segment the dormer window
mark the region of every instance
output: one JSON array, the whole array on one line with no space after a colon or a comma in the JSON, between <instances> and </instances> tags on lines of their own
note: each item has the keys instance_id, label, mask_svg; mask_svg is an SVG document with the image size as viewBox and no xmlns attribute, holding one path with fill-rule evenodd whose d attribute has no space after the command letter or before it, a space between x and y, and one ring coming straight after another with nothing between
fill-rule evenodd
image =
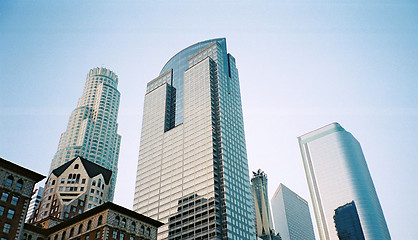
<instances>
[{"instance_id":1,"label":"dormer window","mask_svg":"<svg viewBox=\"0 0 418 240\"><path fill-rule=\"evenodd\" d=\"M12 186L14 178L13 179L13 175L12 177L11 175L7 177L6 182L6 186L10 186L8 187Z\"/></svg>"},{"instance_id":2,"label":"dormer window","mask_svg":"<svg viewBox=\"0 0 418 240\"><path fill-rule=\"evenodd\" d=\"M21 190L23 186L23 180L21 179L19 179L16 184L16 188L17 190Z\"/></svg>"}]
</instances>

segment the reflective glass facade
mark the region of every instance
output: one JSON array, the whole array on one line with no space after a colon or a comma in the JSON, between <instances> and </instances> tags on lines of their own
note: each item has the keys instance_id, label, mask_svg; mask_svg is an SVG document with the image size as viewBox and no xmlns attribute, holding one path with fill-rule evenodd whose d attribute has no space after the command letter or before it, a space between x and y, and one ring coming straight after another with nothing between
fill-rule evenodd
<instances>
[{"instance_id":1,"label":"reflective glass facade","mask_svg":"<svg viewBox=\"0 0 418 240\"><path fill-rule=\"evenodd\" d=\"M226 40L222 38L201 42L184 49L172 58L164 67L159 77L148 83L144 104L144 108L134 204L134 210L155 219L168 223L159 229L159 239L255 239L254 222L245 143L238 73L235 64L235 59L226 51Z\"/></svg>"},{"instance_id":2,"label":"reflective glass facade","mask_svg":"<svg viewBox=\"0 0 418 240\"><path fill-rule=\"evenodd\" d=\"M346 204L335 209L334 221L338 236L340 240L365 240L364 236L356 207L354 201Z\"/></svg>"},{"instance_id":3,"label":"reflective glass facade","mask_svg":"<svg viewBox=\"0 0 418 240\"><path fill-rule=\"evenodd\" d=\"M51 163L50 172L55 169L78 156L82 157L112 171L111 189L109 199L113 200L114 191L116 183L117 170L121 137L117 132L118 126L117 119L119 106L120 94L117 89L118 81L118 76L113 72L105 68L94 68L89 71L82 96L79 98L77 106L71 114L66 131L62 133L57 151Z\"/></svg>"},{"instance_id":4,"label":"reflective glass facade","mask_svg":"<svg viewBox=\"0 0 418 240\"><path fill-rule=\"evenodd\" d=\"M307 201L302 198L295 193L284 185L285 184L280 184L271 201L272 205L272 209L275 229L280 235L283 240L315 240L314 232L310 214Z\"/></svg>"},{"instance_id":5,"label":"reflective glass facade","mask_svg":"<svg viewBox=\"0 0 418 240\"><path fill-rule=\"evenodd\" d=\"M308 184L312 200L320 238L322 240L328 239L337 240L338 236L334 223L334 219L335 209L348 203L354 201L356 205L360 221L365 238L369 240L383 240L391 239L384 216L359 142L348 132L343 129L338 123L333 123L308 133L298 138Z\"/></svg>"}]
</instances>

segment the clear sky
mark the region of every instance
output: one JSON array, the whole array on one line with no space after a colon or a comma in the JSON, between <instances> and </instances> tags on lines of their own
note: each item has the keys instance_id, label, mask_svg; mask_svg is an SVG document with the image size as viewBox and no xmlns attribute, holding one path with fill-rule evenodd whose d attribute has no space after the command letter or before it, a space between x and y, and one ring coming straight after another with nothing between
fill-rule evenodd
<instances>
[{"instance_id":1,"label":"clear sky","mask_svg":"<svg viewBox=\"0 0 418 240\"><path fill-rule=\"evenodd\" d=\"M142 112L146 83L156 77L166 62L179 51L197 42L213 38L226 37L228 50L236 59L240 78L247 146L250 170L262 169L268 174L270 199L281 181L311 203L296 137L335 121L355 136L361 144L393 239L416 239L418 217L418 139L418 1L331 1L323 0L297 1L147 1L0 1L0 156L43 174L47 174L61 134L65 131L68 119L81 95L89 69L99 66L108 68L118 74L121 99L118 123L122 140L115 202L132 209Z\"/></svg>"}]
</instances>

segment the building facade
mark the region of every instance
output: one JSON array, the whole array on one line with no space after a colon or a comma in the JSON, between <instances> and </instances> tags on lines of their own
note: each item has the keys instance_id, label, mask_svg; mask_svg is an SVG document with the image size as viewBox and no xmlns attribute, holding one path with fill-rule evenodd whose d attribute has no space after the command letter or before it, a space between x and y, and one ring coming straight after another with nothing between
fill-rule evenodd
<instances>
[{"instance_id":1,"label":"building facade","mask_svg":"<svg viewBox=\"0 0 418 240\"><path fill-rule=\"evenodd\" d=\"M44 193L38 207L30 218L29 223L37 223L50 216L59 219L66 220L109 201L110 184L112 173L110 170L104 168L99 165L80 157L77 157L72 160L53 170L48 178L44 188Z\"/></svg>"},{"instance_id":2,"label":"building facade","mask_svg":"<svg viewBox=\"0 0 418 240\"><path fill-rule=\"evenodd\" d=\"M42 187L36 188L32 195L28 208L27 214L26 215L25 222L28 222L35 211L37 207L38 207L43 195L43 192L44 188Z\"/></svg>"},{"instance_id":3,"label":"building facade","mask_svg":"<svg viewBox=\"0 0 418 240\"><path fill-rule=\"evenodd\" d=\"M338 236L340 240L365 240L357 210L354 201L351 202L346 204L335 209L334 221Z\"/></svg>"},{"instance_id":4,"label":"building facade","mask_svg":"<svg viewBox=\"0 0 418 240\"><path fill-rule=\"evenodd\" d=\"M66 130L61 136L57 151L51 163L50 172L67 162L78 156L82 157L100 165L113 172L113 176L111 182L111 189L109 198L113 200L113 196L116 182L117 170L121 136L117 134L118 125L117 120L119 106L120 94L117 89L118 81L118 76L111 71L105 68L95 68L90 70L87 76L85 87L82 96L79 98L77 106L70 116L69 122Z\"/></svg>"},{"instance_id":5,"label":"building facade","mask_svg":"<svg viewBox=\"0 0 418 240\"><path fill-rule=\"evenodd\" d=\"M21 235L23 240L86 240L90 239L111 240L153 240L157 239L157 230L163 223L160 222L110 202L107 202L91 210L64 221L56 221L56 223L46 226L40 227L36 225L26 224L25 225Z\"/></svg>"},{"instance_id":6,"label":"building facade","mask_svg":"<svg viewBox=\"0 0 418 240\"><path fill-rule=\"evenodd\" d=\"M268 183L267 176L260 168L257 172L253 172L253 177L251 178L252 190L254 196L256 223L256 233L258 237L267 240L274 239L271 237L275 236L275 231L274 231L268 195L268 187L267 189Z\"/></svg>"},{"instance_id":7,"label":"building facade","mask_svg":"<svg viewBox=\"0 0 418 240\"><path fill-rule=\"evenodd\" d=\"M158 77L148 83L145 97L134 204L135 211L169 224L160 228L159 239L255 239L254 219L247 161L238 73L234 59L226 50L226 39L220 38L197 43L181 51L169 60ZM179 214L187 208L189 209L187 215Z\"/></svg>"},{"instance_id":8,"label":"building facade","mask_svg":"<svg viewBox=\"0 0 418 240\"><path fill-rule=\"evenodd\" d=\"M5 240L20 239L29 203L33 190L35 184L46 177L15 164L0 157L0 239Z\"/></svg>"},{"instance_id":9,"label":"building facade","mask_svg":"<svg viewBox=\"0 0 418 240\"><path fill-rule=\"evenodd\" d=\"M314 234L313 227L307 201L302 198L284 185L285 184L280 184L273 197L271 201L272 205L272 210L273 214L274 224L276 232L280 233L282 240L315 240L315 236Z\"/></svg>"},{"instance_id":10,"label":"building facade","mask_svg":"<svg viewBox=\"0 0 418 240\"><path fill-rule=\"evenodd\" d=\"M301 152L307 180L314 209L319 235L321 240L338 240L338 235L334 221L335 210L340 207L354 201L356 205L362 231L366 240L386 240L391 239L389 232L371 176L359 142L348 132L337 123L333 123L298 137L299 144Z\"/></svg>"}]
</instances>

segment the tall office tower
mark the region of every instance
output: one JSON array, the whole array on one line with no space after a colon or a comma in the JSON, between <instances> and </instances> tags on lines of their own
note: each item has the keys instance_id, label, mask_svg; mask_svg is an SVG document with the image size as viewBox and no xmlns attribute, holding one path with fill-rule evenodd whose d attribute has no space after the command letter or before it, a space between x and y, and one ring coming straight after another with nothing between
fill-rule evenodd
<instances>
[{"instance_id":1,"label":"tall office tower","mask_svg":"<svg viewBox=\"0 0 418 240\"><path fill-rule=\"evenodd\" d=\"M149 82L146 90L134 204L134 210L150 217L166 223L159 231L159 239L255 239L254 221L245 142L238 72L234 59L226 50L226 39L220 38L197 43L179 52L168 61L157 78Z\"/></svg>"},{"instance_id":2,"label":"tall office tower","mask_svg":"<svg viewBox=\"0 0 418 240\"><path fill-rule=\"evenodd\" d=\"M267 240L271 240L274 235L273 223L271 215L270 207L268 199L267 176L260 168L257 172L253 172L253 176L251 179L252 186L252 190L254 197L256 221L256 233L258 237Z\"/></svg>"},{"instance_id":3,"label":"tall office tower","mask_svg":"<svg viewBox=\"0 0 418 240\"><path fill-rule=\"evenodd\" d=\"M302 198L295 193L284 185L285 184L280 184L273 197L271 201L272 205L273 216L275 227L276 232L280 233L282 240L315 240L314 232L310 214L307 201Z\"/></svg>"},{"instance_id":4,"label":"tall office tower","mask_svg":"<svg viewBox=\"0 0 418 240\"><path fill-rule=\"evenodd\" d=\"M303 135L298 138L307 180L312 200L317 224L320 238L322 240L328 239L337 240L338 236L334 220L334 216L340 207L352 202L355 204L357 213L360 220L360 226L366 240L385 240L390 239L390 235L378 198L375 188L373 183L359 142L348 132L337 123L333 123Z\"/></svg>"},{"instance_id":5,"label":"tall office tower","mask_svg":"<svg viewBox=\"0 0 418 240\"><path fill-rule=\"evenodd\" d=\"M117 89L118 79L117 75L111 71L105 68L95 68L90 70L87 76L85 87L82 96L79 98L77 106L70 117L67 129L61 136L57 152L54 157L51 164L50 172L65 163L78 156L80 156L104 167L112 171L111 191L109 193L109 200L113 199L117 173L117 168L121 137L117 132L118 125L117 122L120 94Z\"/></svg>"},{"instance_id":6,"label":"tall office tower","mask_svg":"<svg viewBox=\"0 0 418 240\"><path fill-rule=\"evenodd\" d=\"M25 222L29 222L29 220L38 206L42 198L44 189L43 187L36 188L32 195L31 200L30 200L27 213L26 212Z\"/></svg>"}]
</instances>

